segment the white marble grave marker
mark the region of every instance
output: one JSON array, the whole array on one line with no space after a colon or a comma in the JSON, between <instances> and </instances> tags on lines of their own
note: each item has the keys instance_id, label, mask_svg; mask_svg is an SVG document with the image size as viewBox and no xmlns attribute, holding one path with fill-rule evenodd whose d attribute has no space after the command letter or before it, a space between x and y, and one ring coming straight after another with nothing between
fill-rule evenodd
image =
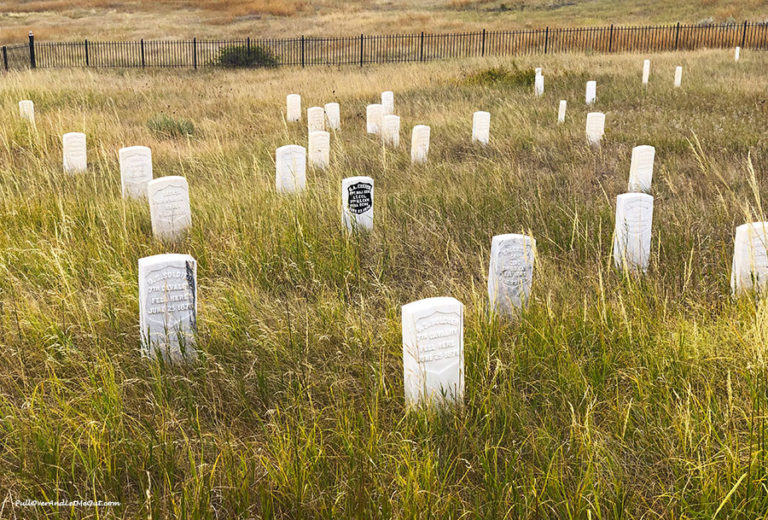
<instances>
[{"instance_id":1,"label":"white marble grave marker","mask_svg":"<svg viewBox=\"0 0 768 520\"><path fill-rule=\"evenodd\" d=\"M328 128L332 130L340 130L340 109L339 104L334 102L335 103L329 103L325 105L325 112L327 120Z\"/></svg>"},{"instance_id":2,"label":"white marble grave marker","mask_svg":"<svg viewBox=\"0 0 768 520\"><path fill-rule=\"evenodd\" d=\"M374 182L371 177L361 176L346 178L342 180L342 222L345 229L350 232L357 230L369 230L373 229L374 204Z\"/></svg>"},{"instance_id":3,"label":"white marble grave marker","mask_svg":"<svg viewBox=\"0 0 768 520\"><path fill-rule=\"evenodd\" d=\"M675 88L679 88L681 86L682 76L683 69L682 66L677 66L675 70L674 81L674 86Z\"/></svg>"},{"instance_id":4,"label":"white marble grave marker","mask_svg":"<svg viewBox=\"0 0 768 520\"><path fill-rule=\"evenodd\" d=\"M366 109L367 133L372 134L380 134L384 114L383 111L383 105L379 104L369 104Z\"/></svg>"},{"instance_id":5,"label":"white marble grave marker","mask_svg":"<svg viewBox=\"0 0 768 520\"><path fill-rule=\"evenodd\" d=\"M85 133L71 132L63 135L62 139L63 147L63 167L65 172L72 173L83 172L87 170L87 160L86 137Z\"/></svg>"},{"instance_id":6,"label":"white marble grave marker","mask_svg":"<svg viewBox=\"0 0 768 520\"><path fill-rule=\"evenodd\" d=\"M595 103L596 99L596 81L588 81L586 84L586 90L585 99L587 105L591 105Z\"/></svg>"},{"instance_id":7,"label":"white marble grave marker","mask_svg":"<svg viewBox=\"0 0 768 520\"><path fill-rule=\"evenodd\" d=\"M191 225L191 214L188 183L184 177L178 176L165 176L147 182L147 195L149 202L153 234L161 240L176 240L182 237Z\"/></svg>"},{"instance_id":8,"label":"white marble grave marker","mask_svg":"<svg viewBox=\"0 0 768 520\"><path fill-rule=\"evenodd\" d=\"M19 102L19 109L20 117L26 120L31 124L34 125L35 123L34 102L30 100L23 100Z\"/></svg>"},{"instance_id":9,"label":"white marble grave marker","mask_svg":"<svg viewBox=\"0 0 768 520\"><path fill-rule=\"evenodd\" d=\"M534 88L534 92L536 97L541 97L544 93L544 79L543 75L539 74L538 74L535 79Z\"/></svg>"},{"instance_id":10,"label":"white marble grave marker","mask_svg":"<svg viewBox=\"0 0 768 520\"><path fill-rule=\"evenodd\" d=\"M197 328L197 288L196 261L192 256L183 254L160 254L139 259L139 290L140 324L142 351L144 355L154 358L159 354L164 360L175 362L194 359L197 354L195 347L195 336Z\"/></svg>"},{"instance_id":11,"label":"white marble grave marker","mask_svg":"<svg viewBox=\"0 0 768 520\"><path fill-rule=\"evenodd\" d=\"M649 81L650 69L651 63L649 59L645 59L643 63L642 79L642 83L643 85L647 85Z\"/></svg>"},{"instance_id":12,"label":"white marble grave marker","mask_svg":"<svg viewBox=\"0 0 768 520\"><path fill-rule=\"evenodd\" d=\"M613 254L615 267L621 270L625 266L632 271L647 271L650 254L653 207L653 197L643 193L626 193L617 196L616 219L615 224Z\"/></svg>"},{"instance_id":13,"label":"white marble grave marker","mask_svg":"<svg viewBox=\"0 0 768 520\"><path fill-rule=\"evenodd\" d=\"M147 185L153 178L151 149L145 146L132 146L119 149L119 161L121 178L122 194L123 198L138 198L147 196Z\"/></svg>"},{"instance_id":14,"label":"white marble grave marker","mask_svg":"<svg viewBox=\"0 0 768 520\"><path fill-rule=\"evenodd\" d=\"M402 307L402 325L405 402L410 406L416 406L420 404L442 404L446 402L463 403L464 384L463 304L453 297L435 297L412 302Z\"/></svg>"},{"instance_id":15,"label":"white marble grave marker","mask_svg":"<svg viewBox=\"0 0 768 520\"><path fill-rule=\"evenodd\" d=\"M740 48L738 45L736 48L735 46L734 57L734 61L737 62L739 61L740 57Z\"/></svg>"},{"instance_id":16,"label":"white marble grave marker","mask_svg":"<svg viewBox=\"0 0 768 520\"><path fill-rule=\"evenodd\" d=\"M280 193L294 193L304 191L306 183L306 149L298 145L286 145L276 149L276 190Z\"/></svg>"},{"instance_id":17,"label":"white marble grave marker","mask_svg":"<svg viewBox=\"0 0 768 520\"><path fill-rule=\"evenodd\" d=\"M586 123L586 133L589 144L593 146L599 146L604 134L605 120L605 114L600 112L592 112L587 114Z\"/></svg>"},{"instance_id":18,"label":"white marble grave marker","mask_svg":"<svg viewBox=\"0 0 768 520\"><path fill-rule=\"evenodd\" d=\"M381 93L381 104L383 108L383 114L384 116L388 115L393 114L395 110L394 107L394 96L392 91L385 91Z\"/></svg>"},{"instance_id":19,"label":"white marble grave marker","mask_svg":"<svg viewBox=\"0 0 768 520\"><path fill-rule=\"evenodd\" d=\"M323 131L314 131L309 134L308 145L308 160L310 165L316 168L323 169L327 168L329 164L330 144L330 133Z\"/></svg>"},{"instance_id":20,"label":"white marble grave marker","mask_svg":"<svg viewBox=\"0 0 768 520\"><path fill-rule=\"evenodd\" d=\"M734 251L732 263L731 286L733 295L738 295L745 291L754 290L760 291L764 290L768 279L768 222L754 222L737 226L734 244Z\"/></svg>"},{"instance_id":21,"label":"white marble grave marker","mask_svg":"<svg viewBox=\"0 0 768 520\"><path fill-rule=\"evenodd\" d=\"M567 105L567 101L565 100L560 100L559 104L558 117L558 123L564 123L565 121Z\"/></svg>"},{"instance_id":22,"label":"white marble grave marker","mask_svg":"<svg viewBox=\"0 0 768 520\"><path fill-rule=\"evenodd\" d=\"M490 113L483 111L476 111L473 115L472 142L479 142L485 146L489 143L490 121Z\"/></svg>"},{"instance_id":23,"label":"white marble grave marker","mask_svg":"<svg viewBox=\"0 0 768 520\"><path fill-rule=\"evenodd\" d=\"M301 120L301 96L297 94L289 94L286 98L286 120L289 122L297 122Z\"/></svg>"},{"instance_id":24,"label":"white marble grave marker","mask_svg":"<svg viewBox=\"0 0 768 520\"><path fill-rule=\"evenodd\" d=\"M389 145L396 148L399 147L400 127L400 117L393 114L384 116L383 123L382 138L385 144Z\"/></svg>"},{"instance_id":25,"label":"white marble grave marker","mask_svg":"<svg viewBox=\"0 0 768 520\"><path fill-rule=\"evenodd\" d=\"M308 133L316 131L325 131L325 112L323 107L311 107L307 109L307 121Z\"/></svg>"},{"instance_id":26,"label":"white marble grave marker","mask_svg":"<svg viewBox=\"0 0 768 520\"><path fill-rule=\"evenodd\" d=\"M492 241L488 280L488 291L490 304L494 312L503 315L512 315L520 308L527 303L531 289L535 255L535 240L527 235L517 234L494 235Z\"/></svg>"},{"instance_id":27,"label":"white marble grave marker","mask_svg":"<svg viewBox=\"0 0 768 520\"><path fill-rule=\"evenodd\" d=\"M430 141L430 127L425 125L417 125L412 128L411 151L411 159L412 163L426 163L428 154Z\"/></svg>"},{"instance_id":28,"label":"white marble grave marker","mask_svg":"<svg viewBox=\"0 0 768 520\"><path fill-rule=\"evenodd\" d=\"M632 153L628 189L629 192L649 192L651 189L653 170L655 155L655 147L647 145L633 147Z\"/></svg>"}]
</instances>

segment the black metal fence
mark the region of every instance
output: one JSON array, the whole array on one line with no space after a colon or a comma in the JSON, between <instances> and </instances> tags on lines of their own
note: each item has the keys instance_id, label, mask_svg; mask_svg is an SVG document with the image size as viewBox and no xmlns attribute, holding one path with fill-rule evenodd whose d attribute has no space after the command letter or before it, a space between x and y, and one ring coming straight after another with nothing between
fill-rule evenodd
<instances>
[{"instance_id":1,"label":"black metal fence","mask_svg":"<svg viewBox=\"0 0 768 520\"><path fill-rule=\"evenodd\" d=\"M169 40L48 42L36 42L31 32L28 43L2 46L3 69L82 67L210 67L218 64L221 52L234 46L241 47L247 52L260 48L269 50L284 66L337 65L360 65L376 63L428 61L446 58L580 52L608 53L613 52L653 52L741 46L746 49L768 49L768 22L753 23L746 22L711 25L677 25L632 27L612 26L584 28L548 28L531 30L489 31L443 34L363 35L352 37L300 37L281 39L191 40Z\"/></svg>"}]
</instances>

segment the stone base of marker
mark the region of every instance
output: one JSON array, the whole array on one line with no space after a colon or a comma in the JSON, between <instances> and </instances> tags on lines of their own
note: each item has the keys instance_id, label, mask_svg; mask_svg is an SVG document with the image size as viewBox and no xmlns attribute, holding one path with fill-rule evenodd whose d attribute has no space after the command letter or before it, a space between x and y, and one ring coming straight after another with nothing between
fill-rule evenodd
<instances>
[{"instance_id":1,"label":"stone base of marker","mask_svg":"<svg viewBox=\"0 0 768 520\"><path fill-rule=\"evenodd\" d=\"M373 229L374 207L374 181L371 177L361 176L342 179L342 223L345 230L349 232L358 231L368 231Z\"/></svg>"},{"instance_id":2,"label":"stone base of marker","mask_svg":"<svg viewBox=\"0 0 768 520\"><path fill-rule=\"evenodd\" d=\"M464 390L464 363L463 318L464 309L462 303L451 297L435 297L421 300L402 306L402 323L404 386L405 401L408 406L431 405L439 405L463 402Z\"/></svg>"},{"instance_id":3,"label":"stone base of marker","mask_svg":"<svg viewBox=\"0 0 768 520\"><path fill-rule=\"evenodd\" d=\"M152 158L150 147L142 146L123 147L118 151L121 178L122 196L125 198L142 198L147 196L147 185L153 179Z\"/></svg>"},{"instance_id":4,"label":"stone base of marker","mask_svg":"<svg viewBox=\"0 0 768 520\"><path fill-rule=\"evenodd\" d=\"M286 145L276 149L276 191L279 193L296 193L304 191L306 184L306 149L298 145Z\"/></svg>"},{"instance_id":5,"label":"stone base of marker","mask_svg":"<svg viewBox=\"0 0 768 520\"><path fill-rule=\"evenodd\" d=\"M143 354L152 358L160 356L166 361L175 362L193 360L197 357L196 344L197 320L197 268L195 259L191 255L173 254L162 254L139 259L139 299L141 342Z\"/></svg>"},{"instance_id":6,"label":"stone base of marker","mask_svg":"<svg viewBox=\"0 0 768 520\"><path fill-rule=\"evenodd\" d=\"M613 251L614 266L619 270L626 270L634 272L647 272L650 256L653 208L653 197L643 193L626 193L618 196L616 210Z\"/></svg>"},{"instance_id":7,"label":"stone base of marker","mask_svg":"<svg viewBox=\"0 0 768 520\"><path fill-rule=\"evenodd\" d=\"M527 235L517 234L495 235L492 240L488 279L488 292L491 309L493 313L504 316L514 316L527 302L531 292L535 255L535 240Z\"/></svg>"},{"instance_id":8,"label":"stone base of marker","mask_svg":"<svg viewBox=\"0 0 768 520\"><path fill-rule=\"evenodd\" d=\"M184 177L178 176L166 176L147 182L147 196L149 201L153 235L164 241L174 241L182 239L186 234L191 226L191 214L188 183Z\"/></svg>"},{"instance_id":9,"label":"stone base of marker","mask_svg":"<svg viewBox=\"0 0 768 520\"><path fill-rule=\"evenodd\" d=\"M763 292L768 284L768 222L753 222L737 226L735 235L731 279L731 288L734 296L753 290Z\"/></svg>"}]
</instances>

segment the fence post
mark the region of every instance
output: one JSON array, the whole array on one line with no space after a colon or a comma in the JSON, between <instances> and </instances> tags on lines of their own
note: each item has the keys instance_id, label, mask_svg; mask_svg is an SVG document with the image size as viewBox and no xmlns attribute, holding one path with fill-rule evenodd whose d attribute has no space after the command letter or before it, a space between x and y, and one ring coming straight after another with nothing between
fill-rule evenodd
<instances>
[{"instance_id":1,"label":"fence post","mask_svg":"<svg viewBox=\"0 0 768 520\"><path fill-rule=\"evenodd\" d=\"M250 61L251 49L250 37L247 37L247 55Z\"/></svg>"},{"instance_id":2,"label":"fence post","mask_svg":"<svg viewBox=\"0 0 768 520\"><path fill-rule=\"evenodd\" d=\"M747 20L745 20L744 25L741 43L741 45L742 49L745 45L746 34L747 28L747 24L748 24Z\"/></svg>"},{"instance_id":3,"label":"fence post","mask_svg":"<svg viewBox=\"0 0 768 520\"><path fill-rule=\"evenodd\" d=\"M7 53L7 49L5 45L2 47L3 61L4 67L6 71L9 70L8 63Z\"/></svg>"},{"instance_id":4,"label":"fence post","mask_svg":"<svg viewBox=\"0 0 768 520\"><path fill-rule=\"evenodd\" d=\"M193 65L194 69L197 69L197 49L196 38L193 38Z\"/></svg>"},{"instance_id":5,"label":"fence post","mask_svg":"<svg viewBox=\"0 0 768 520\"><path fill-rule=\"evenodd\" d=\"M678 49L679 36L680 28L680 22L678 22L676 27L675 44L675 49L673 50L677 51Z\"/></svg>"},{"instance_id":6,"label":"fence post","mask_svg":"<svg viewBox=\"0 0 768 520\"><path fill-rule=\"evenodd\" d=\"M29 31L29 39L30 61L30 67L34 69L35 67L36 69L36 62L34 42L34 37L33 32Z\"/></svg>"},{"instance_id":7,"label":"fence post","mask_svg":"<svg viewBox=\"0 0 768 520\"><path fill-rule=\"evenodd\" d=\"M87 68L89 65L89 50L88 41L86 38L84 42L85 50L85 62Z\"/></svg>"},{"instance_id":8,"label":"fence post","mask_svg":"<svg viewBox=\"0 0 768 520\"><path fill-rule=\"evenodd\" d=\"M548 34L549 30L548 25L545 30L545 40L544 53L547 54L548 50Z\"/></svg>"},{"instance_id":9,"label":"fence post","mask_svg":"<svg viewBox=\"0 0 768 520\"><path fill-rule=\"evenodd\" d=\"M423 61L424 55L424 33L422 30L420 40L420 54L419 61Z\"/></svg>"},{"instance_id":10,"label":"fence post","mask_svg":"<svg viewBox=\"0 0 768 520\"><path fill-rule=\"evenodd\" d=\"M140 40L141 60L141 65L143 69L145 66L145 59L144 40L142 39Z\"/></svg>"},{"instance_id":11,"label":"fence post","mask_svg":"<svg viewBox=\"0 0 768 520\"><path fill-rule=\"evenodd\" d=\"M303 69L305 66L305 39L304 35L301 35L301 65Z\"/></svg>"},{"instance_id":12,"label":"fence post","mask_svg":"<svg viewBox=\"0 0 768 520\"><path fill-rule=\"evenodd\" d=\"M363 55L364 37L362 33L360 36L360 67L364 66L363 65Z\"/></svg>"},{"instance_id":13,"label":"fence post","mask_svg":"<svg viewBox=\"0 0 768 520\"><path fill-rule=\"evenodd\" d=\"M486 29L483 29L482 34L481 54L481 56L485 57L485 47L486 33Z\"/></svg>"},{"instance_id":14,"label":"fence post","mask_svg":"<svg viewBox=\"0 0 768 520\"><path fill-rule=\"evenodd\" d=\"M609 41L609 46L608 51L609 53L612 52L612 44L613 36L614 24L611 24L610 28Z\"/></svg>"}]
</instances>

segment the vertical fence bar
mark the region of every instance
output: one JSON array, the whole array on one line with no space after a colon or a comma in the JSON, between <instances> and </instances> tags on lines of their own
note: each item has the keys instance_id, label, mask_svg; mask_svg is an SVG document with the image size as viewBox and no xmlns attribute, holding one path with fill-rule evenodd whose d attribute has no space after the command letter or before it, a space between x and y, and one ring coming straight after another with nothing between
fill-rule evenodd
<instances>
[{"instance_id":1,"label":"vertical fence bar","mask_svg":"<svg viewBox=\"0 0 768 520\"><path fill-rule=\"evenodd\" d=\"M614 25L612 23L610 27L609 40L608 51L609 53L612 52L613 34L614 29Z\"/></svg>"},{"instance_id":2,"label":"vertical fence bar","mask_svg":"<svg viewBox=\"0 0 768 520\"><path fill-rule=\"evenodd\" d=\"M29 40L30 62L30 67L34 69L35 67L36 69L35 49L34 42L34 36L32 32L30 30L29 35Z\"/></svg>"},{"instance_id":3,"label":"vertical fence bar","mask_svg":"<svg viewBox=\"0 0 768 520\"><path fill-rule=\"evenodd\" d=\"M193 65L194 69L197 69L197 45L196 38L193 38Z\"/></svg>"},{"instance_id":4,"label":"vertical fence bar","mask_svg":"<svg viewBox=\"0 0 768 520\"><path fill-rule=\"evenodd\" d=\"M422 30L420 40L420 56L419 61L423 61L424 55L424 33Z\"/></svg>"},{"instance_id":5,"label":"vertical fence bar","mask_svg":"<svg viewBox=\"0 0 768 520\"><path fill-rule=\"evenodd\" d=\"M305 66L305 39L304 35L301 35L301 47L300 51L301 63L302 68L306 67Z\"/></svg>"},{"instance_id":6,"label":"vertical fence bar","mask_svg":"<svg viewBox=\"0 0 768 520\"><path fill-rule=\"evenodd\" d=\"M676 27L675 40L675 46L674 50L677 51L678 49L679 38L680 26L680 22L678 22Z\"/></svg>"},{"instance_id":7,"label":"vertical fence bar","mask_svg":"<svg viewBox=\"0 0 768 520\"><path fill-rule=\"evenodd\" d=\"M9 70L8 61L7 51L7 47L5 45L2 47L3 61L4 67L7 72Z\"/></svg>"},{"instance_id":8,"label":"vertical fence bar","mask_svg":"<svg viewBox=\"0 0 768 520\"><path fill-rule=\"evenodd\" d=\"M141 65L143 69L145 66L145 56L144 41L142 38L140 41Z\"/></svg>"},{"instance_id":9,"label":"vertical fence bar","mask_svg":"<svg viewBox=\"0 0 768 520\"><path fill-rule=\"evenodd\" d=\"M747 20L745 20L743 28L743 30L741 42L741 47L743 48L745 45L746 40L747 24L748 24Z\"/></svg>"},{"instance_id":10,"label":"vertical fence bar","mask_svg":"<svg viewBox=\"0 0 768 520\"><path fill-rule=\"evenodd\" d=\"M486 29L483 29L482 34L481 52L481 56L485 57L485 47L486 33Z\"/></svg>"},{"instance_id":11,"label":"vertical fence bar","mask_svg":"<svg viewBox=\"0 0 768 520\"><path fill-rule=\"evenodd\" d=\"M361 32L360 39L360 57L359 64L361 68L363 65L363 59L364 41L364 37L362 33Z\"/></svg>"},{"instance_id":12,"label":"vertical fence bar","mask_svg":"<svg viewBox=\"0 0 768 520\"><path fill-rule=\"evenodd\" d=\"M549 27L547 26L545 30L545 37L544 54L547 54L548 50L548 41Z\"/></svg>"},{"instance_id":13,"label":"vertical fence bar","mask_svg":"<svg viewBox=\"0 0 768 520\"><path fill-rule=\"evenodd\" d=\"M247 54L248 60L250 63L251 47L250 37L247 37Z\"/></svg>"},{"instance_id":14,"label":"vertical fence bar","mask_svg":"<svg viewBox=\"0 0 768 520\"><path fill-rule=\"evenodd\" d=\"M89 65L89 48L88 41L86 38L84 41L85 61L86 67L90 66Z\"/></svg>"}]
</instances>

